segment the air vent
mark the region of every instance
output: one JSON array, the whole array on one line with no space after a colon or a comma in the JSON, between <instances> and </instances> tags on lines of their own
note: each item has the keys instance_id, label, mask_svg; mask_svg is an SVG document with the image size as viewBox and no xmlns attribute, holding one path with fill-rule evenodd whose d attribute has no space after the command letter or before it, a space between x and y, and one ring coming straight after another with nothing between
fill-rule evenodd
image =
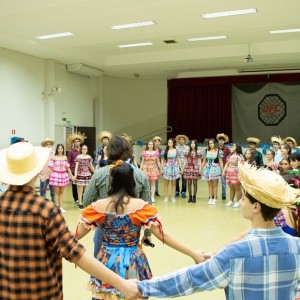
<instances>
[{"instance_id":1,"label":"air vent","mask_svg":"<svg viewBox=\"0 0 300 300\"><path fill-rule=\"evenodd\" d=\"M164 43L169 44L173 44L178 43L174 40L164 40Z\"/></svg>"}]
</instances>

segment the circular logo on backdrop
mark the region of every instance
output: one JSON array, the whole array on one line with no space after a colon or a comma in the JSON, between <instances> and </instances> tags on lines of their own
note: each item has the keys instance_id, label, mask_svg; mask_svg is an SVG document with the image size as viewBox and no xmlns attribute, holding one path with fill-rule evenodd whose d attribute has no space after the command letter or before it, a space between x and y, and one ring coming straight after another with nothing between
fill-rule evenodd
<instances>
[{"instance_id":1,"label":"circular logo on backdrop","mask_svg":"<svg viewBox=\"0 0 300 300\"><path fill-rule=\"evenodd\" d=\"M274 126L279 124L286 116L286 102L277 94L266 94L258 106L258 117L261 121L263 123L267 126Z\"/></svg>"}]
</instances>

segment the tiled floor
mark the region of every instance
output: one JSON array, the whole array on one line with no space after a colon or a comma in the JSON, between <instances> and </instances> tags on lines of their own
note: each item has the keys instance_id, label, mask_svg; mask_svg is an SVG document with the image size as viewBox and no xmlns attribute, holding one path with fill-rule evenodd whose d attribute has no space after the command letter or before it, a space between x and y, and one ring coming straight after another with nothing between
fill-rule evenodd
<instances>
[{"instance_id":1,"label":"tiled floor","mask_svg":"<svg viewBox=\"0 0 300 300\"><path fill-rule=\"evenodd\" d=\"M177 198L177 203L163 203L163 193L162 182L160 182L160 191L161 197L156 197L156 206L162 219L164 230L172 234L176 239L189 246L195 249L202 249L208 251L212 250L223 244L240 231L244 230L249 227L249 222L241 217L239 208L225 207L226 201L219 200L215 207L208 206L207 187L207 183L200 180L196 204L187 203L187 199ZM191 259L161 243L160 241L153 237L155 248L143 247L148 257L154 276L159 276L194 263ZM91 299L90 292L86 290L86 286L89 276L78 268L75 269L74 265L64 261L64 292L65 300L86 300ZM69 226L70 230L75 230L80 210L73 205L73 200L71 200L71 190L69 187L65 193L65 202L64 207L67 212L65 216ZM217 290L212 292L204 292L185 297L184 299L205 300L209 299L220 300L225 299L224 290ZM93 252L93 233L90 233L81 241L91 255Z\"/></svg>"}]
</instances>

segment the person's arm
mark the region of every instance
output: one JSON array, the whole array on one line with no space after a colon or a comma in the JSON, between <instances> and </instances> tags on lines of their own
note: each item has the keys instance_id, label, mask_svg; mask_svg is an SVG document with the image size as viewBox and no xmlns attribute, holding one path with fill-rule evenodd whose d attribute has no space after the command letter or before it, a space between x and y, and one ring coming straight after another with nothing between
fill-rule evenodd
<instances>
[{"instance_id":1,"label":"person's arm","mask_svg":"<svg viewBox=\"0 0 300 300\"><path fill-rule=\"evenodd\" d=\"M144 161L144 156L142 156L142 159L140 167L141 171L143 169Z\"/></svg>"},{"instance_id":2,"label":"person's arm","mask_svg":"<svg viewBox=\"0 0 300 300\"><path fill-rule=\"evenodd\" d=\"M175 239L169 234L165 231L163 232L163 236L162 234L157 226L151 226L151 232L160 240L170 247L186 255L191 257L195 262L195 263L199 263L205 261L204 253L201 251L195 251L188 248L179 242Z\"/></svg>"},{"instance_id":3,"label":"person's arm","mask_svg":"<svg viewBox=\"0 0 300 300\"><path fill-rule=\"evenodd\" d=\"M199 156L197 160L198 162L199 170L199 174L201 174L202 166L202 161L200 157Z\"/></svg>"},{"instance_id":4,"label":"person's arm","mask_svg":"<svg viewBox=\"0 0 300 300\"><path fill-rule=\"evenodd\" d=\"M42 182L46 181L46 180L51 172L52 172L52 169L48 167L46 173L42 176L43 175L39 175L40 179Z\"/></svg>"},{"instance_id":5,"label":"person's arm","mask_svg":"<svg viewBox=\"0 0 300 300\"><path fill-rule=\"evenodd\" d=\"M102 281L107 283L113 286L117 289L124 295L127 300L133 300L141 298L141 295L137 287L137 281L130 280L130 281L126 280L122 278L112 271L103 265L103 264L93 257L85 252L75 263L79 267L86 272Z\"/></svg>"},{"instance_id":6,"label":"person's arm","mask_svg":"<svg viewBox=\"0 0 300 300\"><path fill-rule=\"evenodd\" d=\"M85 226L79 221L78 225L77 226L75 235L78 240L79 240L89 233L91 230L91 228L87 228L87 226Z\"/></svg>"},{"instance_id":7,"label":"person's arm","mask_svg":"<svg viewBox=\"0 0 300 300\"><path fill-rule=\"evenodd\" d=\"M181 163L180 157L177 155L177 161L180 169L181 175L183 173L183 169Z\"/></svg>"},{"instance_id":8,"label":"person's arm","mask_svg":"<svg viewBox=\"0 0 300 300\"><path fill-rule=\"evenodd\" d=\"M226 172L227 166L228 168L228 162L227 162L224 167L222 173L222 177L224 177Z\"/></svg>"},{"instance_id":9,"label":"person's arm","mask_svg":"<svg viewBox=\"0 0 300 300\"><path fill-rule=\"evenodd\" d=\"M79 163L77 160L75 164L75 167L74 176L76 180L77 176L77 175Z\"/></svg>"},{"instance_id":10,"label":"person's arm","mask_svg":"<svg viewBox=\"0 0 300 300\"><path fill-rule=\"evenodd\" d=\"M75 178L72 173L70 168L67 168L67 171L72 181L75 181Z\"/></svg>"},{"instance_id":11,"label":"person's arm","mask_svg":"<svg viewBox=\"0 0 300 300\"><path fill-rule=\"evenodd\" d=\"M90 169L92 173L92 175L95 171L94 167L92 163L92 159L91 157L89 164L89 169Z\"/></svg>"},{"instance_id":12,"label":"person's arm","mask_svg":"<svg viewBox=\"0 0 300 300\"><path fill-rule=\"evenodd\" d=\"M162 170L161 166L160 159L158 156L156 162L159 169L160 174L162 174Z\"/></svg>"},{"instance_id":13,"label":"person's arm","mask_svg":"<svg viewBox=\"0 0 300 300\"><path fill-rule=\"evenodd\" d=\"M202 165L200 171L201 173L206 163L206 157L204 157L202 163Z\"/></svg>"},{"instance_id":14,"label":"person's arm","mask_svg":"<svg viewBox=\"0 0 300 300\"><path fill-rule=\"evenodd\" d=\"M222 171L223 173L223 160L220 156L219 158L219 163Z\"/></svg>"}]
</instances>

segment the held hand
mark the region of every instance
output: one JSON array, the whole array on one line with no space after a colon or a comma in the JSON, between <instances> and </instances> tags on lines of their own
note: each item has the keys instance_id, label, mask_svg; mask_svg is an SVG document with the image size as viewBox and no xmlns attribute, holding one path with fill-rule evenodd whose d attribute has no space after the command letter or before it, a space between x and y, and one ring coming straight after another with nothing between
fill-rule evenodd
<instances>
[{"instance_id":1,"label":"held hand","mask_svg":"<svg viewBox=\"0 0 300 300\"><path fill-rule=\"evenodd\" d=\"M45 176L43 176L39 175L41 182L45 182L46 179Z\"/></svg>"},{"instance_id":2,"label":"held hand","mask_svg":"<svg viewBox=\"0 0 300 300\"><path fill-rule=\"evenodd\" d=\"M124 287L121 292L124 294L126 300L131 300L142 299L142 296L138 289L137 284L140 282L136 279L129 279L128 281L127 279Z\"/></svg>"},{"instance_id":3,"label":"held hand","mask_svg":"<svg viewBox=\"0 0 300 300\"><path fill-rule=\"evenodd\" d=\"M193 258L196 264L198 264L205 261L206 259L204 255L204 252L202 251L195 251L194 256L193 254Z\"/></svg>"}]
</instances>

